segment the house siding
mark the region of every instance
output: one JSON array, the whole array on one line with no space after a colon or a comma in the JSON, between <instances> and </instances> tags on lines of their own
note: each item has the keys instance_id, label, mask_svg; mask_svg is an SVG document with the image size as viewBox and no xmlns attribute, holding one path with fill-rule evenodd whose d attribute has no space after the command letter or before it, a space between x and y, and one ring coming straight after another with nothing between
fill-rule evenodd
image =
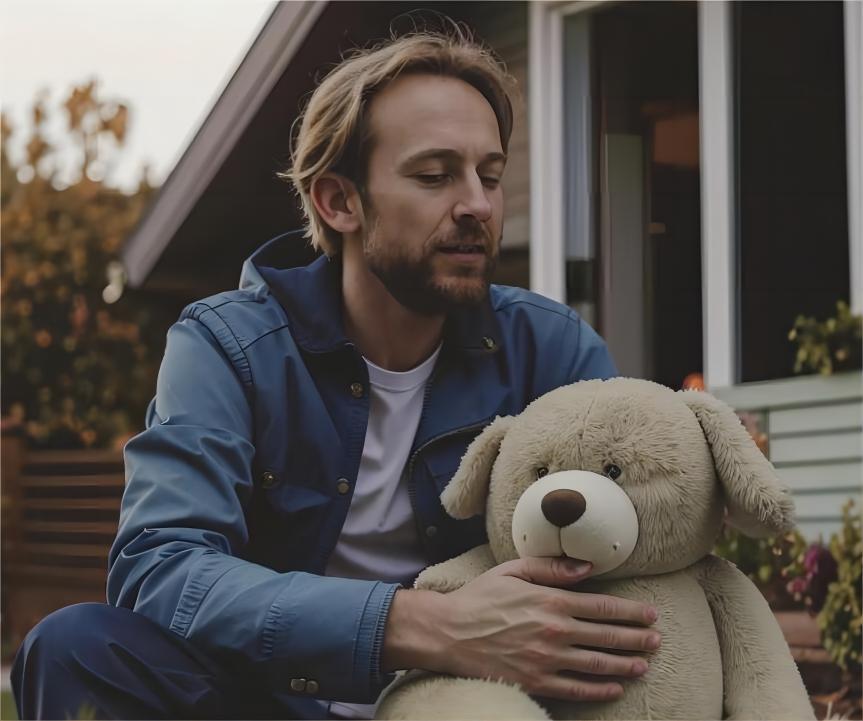
<instances>
[{"instance_id":1,"label":"house siding","mask_svg":"<svg viewBox=\"0 0 863 721\"><path fill-rule=\"evenodd\" d=\"M478 34L487 45L491 46L517 82L518 92L513 102L514 122L508 153L507 168L502 181L506 205L502 246L504 250L527 250L529 243L530 215L530 165L528 136L527 103L528 94L527 7L524 2L498 3L494 13L477 20L475 26Z\"/></svg>"},{"instance_id":2,"label":"house siding","mask_svg":"<svg viewBox=\"0 0 863 721\"><path fill-rule=\"evenodd\" d=\"M769 457L780 477L792 492L796 507L799 531L809 540L826 539L841 527L841 507L852 497L860 508L863 477L863 376L859 371L830 377L812 376L746 384L715 390L714 394L739 411L763 414L763 430L769 437Z\"/></svg>"}]
</instances>

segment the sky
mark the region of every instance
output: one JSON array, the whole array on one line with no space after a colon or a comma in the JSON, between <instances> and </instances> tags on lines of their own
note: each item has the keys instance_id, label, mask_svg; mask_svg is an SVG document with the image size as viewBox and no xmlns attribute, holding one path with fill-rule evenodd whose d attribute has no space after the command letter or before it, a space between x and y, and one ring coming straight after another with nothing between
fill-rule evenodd
<instances>
[{"instance_id":1,"label":"sky","mask_svg":"<svg viewBox=\"0 0 863 721\"><path fill-rule=\"evenodd\" d=\"M0 0L0 105L15 130L7 150L15 157L22 157L25 138L29 135L31 106L38 92L47 90L54 121L47 130L49 140L61 138L65 118L60 105L73 86L97 78L102 97L130 105L130 125L126 144L113 167L105 169L108 181L129 191L135 188L144 163L151 165L150 180L157 184L163 182L205 118L271 12L274 4L266 0L51 0Z\"/></svg>"}]
</instances>

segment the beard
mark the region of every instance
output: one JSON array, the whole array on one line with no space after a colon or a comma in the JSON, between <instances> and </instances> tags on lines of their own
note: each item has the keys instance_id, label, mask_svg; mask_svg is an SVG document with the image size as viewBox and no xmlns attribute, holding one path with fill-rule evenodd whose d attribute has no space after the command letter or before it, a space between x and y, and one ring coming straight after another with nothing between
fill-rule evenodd
<instances>
[{"instance_id":1,"label":"beard","mask_svg":"<svg viewBox=\"0 0 863 721\"><path fill-rule=\"evenodd\" d=\"M494 242L482 224L472 218L460 223L452 232L432 236L423 246L418 256L412 256L399 247L391 248L386 241L378 238L378 223L373 222L364 242L363 251L368 268L381 281L388 291L401 305L418 314L428 316L446 314L458 308L479 304L487 298L491 277L496 266L500 237ZM484 263L478 264L446 263L450 266L445 277L437 277L442 272L434 267L442 254L440 249L459 245L481 245Z\"/></svg>"}]
</instances>

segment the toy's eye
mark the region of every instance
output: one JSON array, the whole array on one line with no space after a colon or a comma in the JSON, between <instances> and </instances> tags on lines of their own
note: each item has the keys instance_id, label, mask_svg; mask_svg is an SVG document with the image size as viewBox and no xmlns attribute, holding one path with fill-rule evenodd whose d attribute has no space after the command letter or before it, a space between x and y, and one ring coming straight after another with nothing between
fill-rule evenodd
<instances>
[{"instance_id":1,"label":"toy's eye","mask_svg":"<svg viewBox=\"0 0 863 721\"><path fill-rule=\"evenodd\" d=\"M536 473L537 478L545 477L548 473L548 468L546 467L541 467L537 468Z\"/></svg>"},{"instance_id":2,"label":"toy's eye","mask_svg":"<svg viewBox=\"0 0 863 721\"><path fill-rule=\"evenodd\" d=\"M610 478L611 480L615 480L621 475L622 471L617 465L613 464L607 464L604 469L604 474Z\"/></svg>"}]
</instances>

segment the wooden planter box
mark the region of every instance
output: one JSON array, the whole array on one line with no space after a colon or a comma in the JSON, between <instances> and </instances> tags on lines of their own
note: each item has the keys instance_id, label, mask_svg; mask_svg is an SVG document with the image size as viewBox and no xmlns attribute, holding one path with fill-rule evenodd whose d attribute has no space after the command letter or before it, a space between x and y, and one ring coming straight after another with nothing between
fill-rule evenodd
<instances>
[{"instance_id":1,"label":"wooden planter box","mask_svg":"<svg viewBox=\"0 0 863 721\"><path fill-rule=\"evenodd\" d=\"M853 678L831 661L827 652L821 645L820 631L814 618L805 611L776 611L774 614L782 630L814 706L817 718L822 719L829 717L857 719L861 717L861 696L860 679Z\"/></svg>"}]
</instances>

